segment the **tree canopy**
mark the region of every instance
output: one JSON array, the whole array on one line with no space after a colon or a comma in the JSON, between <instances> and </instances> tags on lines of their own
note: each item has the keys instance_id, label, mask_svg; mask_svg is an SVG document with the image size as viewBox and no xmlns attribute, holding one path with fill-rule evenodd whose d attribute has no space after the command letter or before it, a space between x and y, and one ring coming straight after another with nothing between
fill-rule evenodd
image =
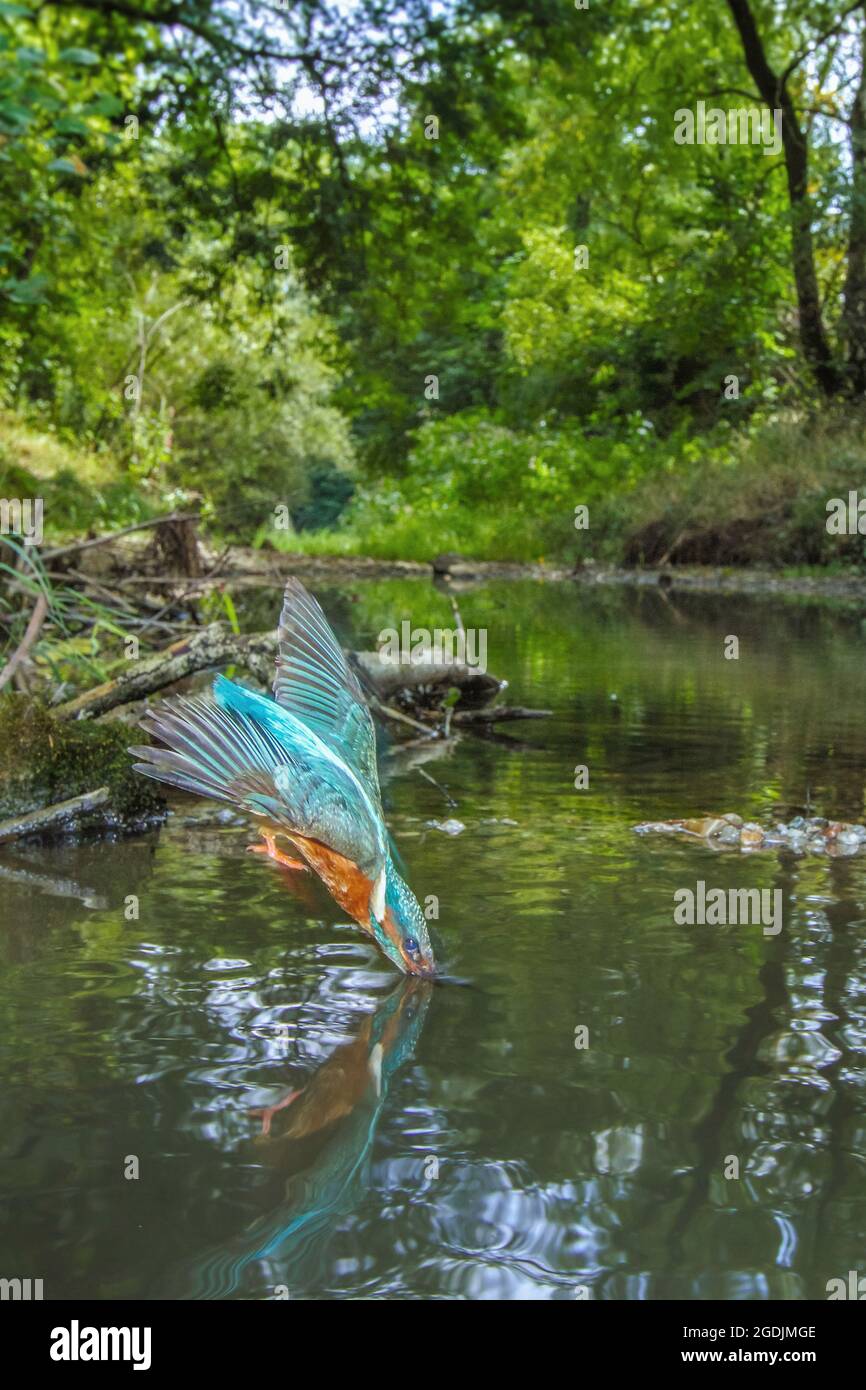
<instances>
[{"instance_id":1,"label":"tree canopy","mask_svg":"<svg viewBox=\"0 0 866 1390\"><path fill-rule=\"evenodd\" d=\"M252 537L276 502L309 509L311 491L354 469L370 517L418 507L440 517L496 504L499 488L568 526L571 500L633 486L644 475L688 467L696 438L721 451L758 423L823 403L856 409L866 388L866 16L863 5L723 0L709 5L482 0L294 4L277 0L57 0L35 5L0 2L0 343L3 403L116 455L143 488L203 493L224 527ZM676 131L698 107L746 119L733 142L710 123L688 142ZM778 128L750 126L748 112L778 113Z\"/></svg>"}]
</instances>

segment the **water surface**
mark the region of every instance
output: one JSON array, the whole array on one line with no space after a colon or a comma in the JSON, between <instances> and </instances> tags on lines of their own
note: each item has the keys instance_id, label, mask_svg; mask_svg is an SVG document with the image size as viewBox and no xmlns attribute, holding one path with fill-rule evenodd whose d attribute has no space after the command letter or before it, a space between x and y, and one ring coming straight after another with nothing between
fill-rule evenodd
<instances>
[{"instance_id":1,"label":"water surface","mask_svg":"<svg viewBox=\"0 0 866 1390\"><path fill-rule=\"evenodd\" d=\"M439 900L434 933L442 966L475 987L406 987L309 877L297 881L245 852L253 837L240 819L180 796L164 828L116 842L2 851L0 1173L3 1277L43 1278L46 1298L572 1298L581 1287L602 1299L823 1299L827 1280L859 1268L866 1237L866 861L716 853L696 843L635 835L636 822L730 810L764 822L804 811L855 820L864 818L866 676L860 615L832 607L501 582L459 596L464 622L487 630L489 668L510 681L508 700L552 709L551 720L500 726L500 736L402 752L383 744L384 797L391 826L418 898ZM384 581L318 591L344 642L369 648L384 627L451 624L450 602L424 581ZM676 926L672 895L700 878L713 886L782 889L785 925L775 938L755 926ZM272 625L279 595L246 591L236 596L248 628ZM450 816L466 827L454 838L431 826ZM740 660L724 659L727 635L740 637ZM589 789L574 789L576 766L589 768Z\"/></svg>"}]
</instances>

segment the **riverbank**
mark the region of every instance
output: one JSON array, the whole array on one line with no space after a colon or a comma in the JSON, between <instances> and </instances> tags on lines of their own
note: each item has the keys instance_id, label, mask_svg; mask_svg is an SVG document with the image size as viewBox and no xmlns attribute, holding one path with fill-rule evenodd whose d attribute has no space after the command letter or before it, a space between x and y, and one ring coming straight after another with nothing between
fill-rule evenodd
<instances>
[{"instance_id":1,"label":"riverbank","mask_svg":"<svg viewBox=\"0 0 866 1390\"><path fill-rule=\"evenodd\" d=\"M620 460L611 439L587 442L611 454L605 469L570 453L562 440L550 439L543 450L510 432L485 427L454 429L448 451L429 456L419 444L400 473L353 477L354 494L334 520L304 523L302 492L275 506L286 484L281 478L243 526L219 498L186 486L166 467L142 479L119 454L64 441L8 411L0 411L0 497L39 500L49 552L76 539L153 521L166 512L197 513L214 559L224 554L226 572L286 571L379 577L429 573L443 551L458 556L475 573L562 578L587 571L601 582L651 583L653 573L670 573L675 584L737 591L814 592L813 578L829 579L828 593L855 592L866 569L861 498L866 415L848 410L760 425L655 445L650 458L633 441ZM188 567L162 566L168 577ZM18 531L12 514L6 533Z\"/></svg>"},{"instance_id":2,"label":"riverbank","mask_svg":"<svg viewBox=\"0 0 866 1390\"><path fill-rule=\"evenodd\" d=\"M126 585L140 584L157 592L181 586L189 593L225 585L281 585L291 573L313 582L345 582L393 578L430 579L456 592L495 580L535 580L539 582L569 582L582 585L651 588L672 592L692 592L866 601L866 573L855 566L778 568L749 566L668 564L654 566L602 564L589 561L574 564L480 560L453 553L436 557L430 562L411 559L385 559L373 556L308 553L236 545L222 546L215 540L198 540L193 574L167 573L161 563L164 552L145 531L103 542L82 553L74 565L78 573L103 582L119 579Z\"/></svg>"},{"instance_id":3,"label":"riverbank","mask_svg":"<svg viewBox=\"0 0 866 1390\"><path fill-rule=\"evenodd\" d=\"M620 566L586 563L575 566L537 562L525 563L473 560L467 557L445 556L430 562L383 560L372 557L332 556L277 552L236 547L226 554L219 576L241 582L280 582L289 572L306 578L338 581L406 577L430 578L455 590L494 580L536 580L540 582L571 582L584 585L660 588L664 591L791 596L866 601L866 573L850 570L828 571L818 566L797 571L709 565Z\"/></svg>"}]
</instances>

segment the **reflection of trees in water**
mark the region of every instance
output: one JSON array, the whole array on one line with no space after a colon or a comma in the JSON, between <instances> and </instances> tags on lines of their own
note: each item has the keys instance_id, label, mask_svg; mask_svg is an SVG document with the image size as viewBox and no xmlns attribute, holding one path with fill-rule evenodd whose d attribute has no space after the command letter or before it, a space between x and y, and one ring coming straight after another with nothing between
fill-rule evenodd
<instances>
[{"instance_id":1,"label":"reflection of trees in water","mask_svg":"<svg viewBox=\"0 0 866 1390\"><path fill-rule=\"evenodd\" d=\"M788 920L779 936L771 940L759 976L762 997L745 1012L745 1020L725 1055L725 1069L706 1110L691 1132L696 1158L688 1180L688 1190L669 1229L667 1271L679 1296L684 1294L689 1272L705 1262L708 1245L701 1240L700 1219L709 1206L731 1213L751 1209L774 1215L780 1230L776 1264L781 1270L809 1269L814 1285L793 1274L785 1292L791 1297L823 1297L825 1278L847 1274L824 1253L846 1244L844 1198L852 1175L851 1128L863 1110L862 1078L852 1076L846 1064L852 1027L863 1037L863 1009L851 1017L848 1000L862 998L866 985L866 963L860 938L851 928L864 917L860 906L843 896L850 887L851 866L842 861L829 866L838 900L823 903L820 913L806 912L797 923ZM798 883L797 864L781 863L775 884L788 902ZM732 1154L740 1159L740 1179L725 1179L725 1161ZM859 1227L850 1237L852 1268L860 1247ZM764 1078L764 1087L745 1087L753 1078Z\"/></svg>"}]
</instances>

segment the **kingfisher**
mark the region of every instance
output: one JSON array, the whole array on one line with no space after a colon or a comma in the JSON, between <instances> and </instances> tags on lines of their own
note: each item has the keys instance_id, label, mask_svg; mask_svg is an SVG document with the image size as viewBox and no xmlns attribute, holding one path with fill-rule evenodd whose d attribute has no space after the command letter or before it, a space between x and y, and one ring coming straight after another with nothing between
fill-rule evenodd
<instances>
[{"instance_id":1,"label":"kingfisher","mask_svg":"<svg viewBox=\"0 0 866 1390\"><path fill-rule=\"evenodd\" d=\"M217 674L209 696L171 697L145 713L140 726L162 744L131 747L137 772L187 791L228 802L256 818L263 843L249 847L295 873L313 869L337 902L404 974L432 978L436 968L426 921L417 899L396 868L382 808L373 721L360 683L348 664L320 605L295 577L286 583L280 621L273 697L261 694ZM301 856L298 860L277 847L277 838L288 841Z\"/></svg>"}]
</instances>

